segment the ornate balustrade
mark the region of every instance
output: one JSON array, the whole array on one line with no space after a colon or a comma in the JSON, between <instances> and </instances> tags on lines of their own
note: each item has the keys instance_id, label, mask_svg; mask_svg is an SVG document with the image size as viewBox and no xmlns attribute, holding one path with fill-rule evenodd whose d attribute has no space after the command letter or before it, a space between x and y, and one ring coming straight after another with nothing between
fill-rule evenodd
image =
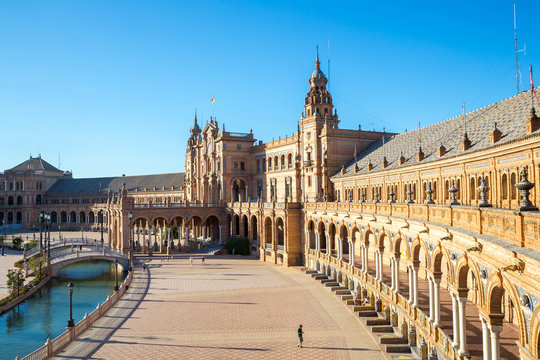
<instances>
[{"instance_id":1,"label":"ornate balustrade","mask_svg":"<svg viewBox=\"0 0 540 360\"><path fill-rule=\"evenodd\" d=\"M494 236L511 242L520 247L529 247L536 250L540 250L540 212L533 211L525 212L495 208L483 208L467 206L412 204L368 203L357 203L313 202L304 204L305 210L326 211L357 212L361 215L368 214L394 216L458 227L467 230L482 234Z\"/></svg>"}]
</instances>

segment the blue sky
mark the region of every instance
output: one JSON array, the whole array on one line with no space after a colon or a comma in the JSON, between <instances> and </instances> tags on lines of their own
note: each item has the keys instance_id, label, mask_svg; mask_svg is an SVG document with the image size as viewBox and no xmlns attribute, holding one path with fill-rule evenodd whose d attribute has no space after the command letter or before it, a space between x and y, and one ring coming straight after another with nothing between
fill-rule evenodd
<instances>
[{"instance_id":1,"label":"blue sky","mask_svg":"<svg viewBox=\"0 0 540 360\"><path fill-rule=\"evenodd\" d=\"M204 123L212 113L210 98L216 96L215 115L231 131L254 131L256 138L266 141L294 133L301 113L309 77L314 67L315 46L319 45L323 71L327 72L328 40L331 60L330 87L343 128L363 128L398 132L442 121L460 114L463 100L470 111L516 94L515 80L512 1L453 1L449 2L355 1L348 2L316 1L253 2L243 1L8 1L0 0L0 169L8 169L37 153L57 167L60 153L62 169L73 170L75 177L130 175L184 171L184 157L188 133L195 109ZM518 42L520 47L527 43L527 55L520 54L523 91L529 88L528 66L532 63L536 70L536 83L540 86L540 39L536 33L540 10L539 1L517 1Z\"/></svg>"}]
</instances>

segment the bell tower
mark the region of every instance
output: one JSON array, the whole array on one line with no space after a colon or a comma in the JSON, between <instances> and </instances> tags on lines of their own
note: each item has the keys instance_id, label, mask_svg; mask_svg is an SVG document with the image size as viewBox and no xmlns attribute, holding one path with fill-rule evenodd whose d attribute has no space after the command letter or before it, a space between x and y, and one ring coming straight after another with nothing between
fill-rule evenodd
<instances>
[{"instance_id":1,"label":"bell tower","mask_svg":"<svg viewBox=\"0 0 540 360\"><path fill-rule=\"evenodd\" d=\"M337 128L339 121L336 113L333 113L333 108L332 97L330 93L327 89L328 80L320 68L320 62L317 48L315 64L316 68L309 79L310 89L305 98L305 114L302 123L311 122L316 122L323 126L325 122L331 127Z\"/></svg>"}]
</instances>

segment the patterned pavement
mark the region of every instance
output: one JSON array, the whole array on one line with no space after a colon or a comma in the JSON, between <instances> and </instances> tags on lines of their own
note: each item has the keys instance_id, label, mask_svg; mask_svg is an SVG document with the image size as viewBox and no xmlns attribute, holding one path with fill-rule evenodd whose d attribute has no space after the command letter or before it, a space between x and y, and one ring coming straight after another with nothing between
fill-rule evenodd
<instances>
[{"instance_id":1,"label":"patterned pavement","mask_svg":"<svg viewBox=\"0 0 540 360\"><path fill-rule=\"evenodd\" d=\"M134 280L125 297L91 328L58 355L57 359L254 359L386 359L379 347L358 319L326 289L296 269L273 266L254 260L237 257L208 256L205 266L197 256L192 266L188 256L177 256L172 262L162 262L157 257L147 263L147 272L138 265ZM298 348L296 331L300 322L304 329L304 348Z\"/></svg>"}]
</instances>

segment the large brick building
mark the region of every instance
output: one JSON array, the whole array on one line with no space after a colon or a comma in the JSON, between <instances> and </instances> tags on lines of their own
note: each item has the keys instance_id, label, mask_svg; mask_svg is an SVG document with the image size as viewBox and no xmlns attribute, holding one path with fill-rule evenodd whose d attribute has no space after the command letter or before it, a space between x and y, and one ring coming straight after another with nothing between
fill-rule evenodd
<instances>
[{"instance_id":1,"label":"large brick building","mask_svg":"<svg viewBox=\"0 0 540 360\"><path fill-rule=\"evenodd\" d=\"M213 118L202 128L195 117L186 149L185 173L78 180L37 157L3 173L0 191L0 215L7 223L30 227L37 226L39 211L54 212L53 226L90 227L97 225L96 214L105 214L111 246L128 252L131 238L137 250L146 253L150 248L168 253L187 241L212 239L221 242L230 235L250 238L253 251L262 261L286 265L303 265L333 278L343 286L369 296L372 303L387 313L393 327L408 336L410 345L426 350L431 359L537 359L540 355L540 215L535 207L540 201L540 193L534 185L540 177L540 122L529 91L450 120L402 134L342 129L317 56L315 69L310 78L302 115L292 136L265 143L256 140L252 132L229 132ZM179 237L171 235L175 227Z\"/></svg>"}]
</instances>

